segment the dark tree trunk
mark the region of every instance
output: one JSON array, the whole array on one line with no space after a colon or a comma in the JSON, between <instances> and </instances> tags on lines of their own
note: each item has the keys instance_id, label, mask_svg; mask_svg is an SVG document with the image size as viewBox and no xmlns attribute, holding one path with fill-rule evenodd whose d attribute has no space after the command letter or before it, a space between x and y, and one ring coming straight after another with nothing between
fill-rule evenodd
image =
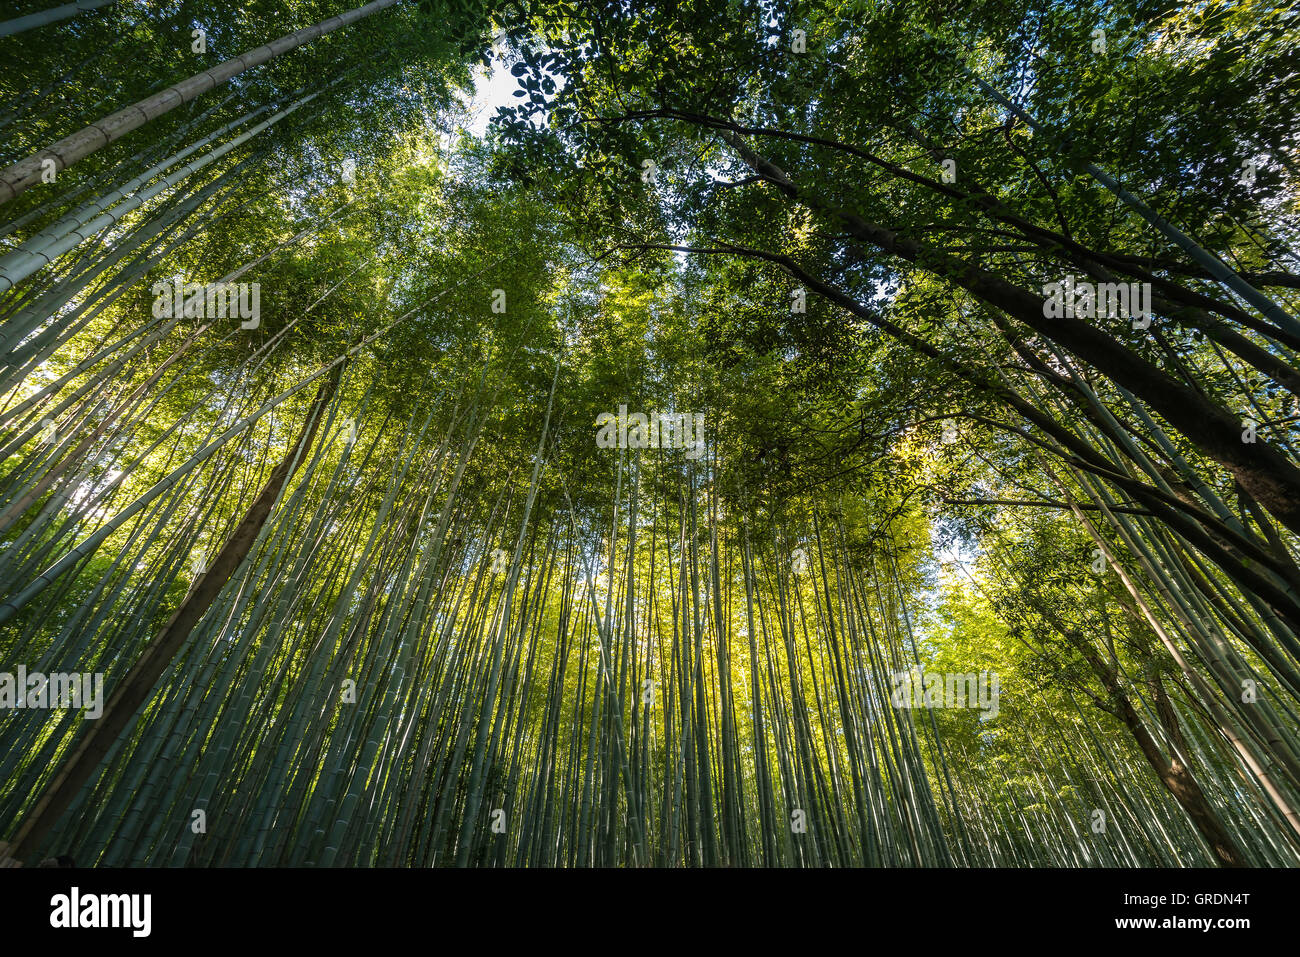
<instances>
[{"instance_id":1,"label":"dark tree trunk","mask_svg":"<svg viewBox=\"0 0 1300 957\"><path fill-rule=\"evenodd\" d=\"M322 382L295 444L272 472L260 493L222 547L216 558L157 636L111 694L99 719L88 723L85 731L24 821L13 840L10 854L21 861L31 856L126 729L192 631L248 555L289 477L307 456L341 375L341 365Z\"/></svg>"},{"instance_id":2,"label":"dark tree trunk","mask_svg":"<svg viewBox=\"0 0 1300 957\"><path fill-rule=\"evenodd\" d=\"M1115 703L1114 713L1121 719L1134 738L1143 754L1163 785L1183 809L1220 864L1225 867L1247 867L1248 863L1214 811L1202 789L1189 768L1176 757L1167 756L1151 734L1128 696L1119 684L1115 668L1106 663L1081 634L1066 630L1066 636L1074 647L1082 654ZM1175 715L1157 678L1153 678L1157 712L1172 742L1178 743L1183 739Z\"/></svg>"}]
</instances>

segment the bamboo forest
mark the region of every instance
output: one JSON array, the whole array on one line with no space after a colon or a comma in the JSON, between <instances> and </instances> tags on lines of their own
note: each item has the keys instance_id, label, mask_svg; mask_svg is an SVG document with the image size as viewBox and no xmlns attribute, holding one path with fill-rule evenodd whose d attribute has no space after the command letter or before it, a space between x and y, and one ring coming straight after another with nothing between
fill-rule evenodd
<instances>
[{"instance_id":1,"label":"bamboo forest","mask_svg":"<svg viewBox=\"0 0 1300 957\"><path fill-rule=\"evenodd\" d=\"M0 865L13 868L1289 868L1300 862L1300 5L1270 0L370 0L3 0L0 30Z\"/></svg>"}]
</instances>

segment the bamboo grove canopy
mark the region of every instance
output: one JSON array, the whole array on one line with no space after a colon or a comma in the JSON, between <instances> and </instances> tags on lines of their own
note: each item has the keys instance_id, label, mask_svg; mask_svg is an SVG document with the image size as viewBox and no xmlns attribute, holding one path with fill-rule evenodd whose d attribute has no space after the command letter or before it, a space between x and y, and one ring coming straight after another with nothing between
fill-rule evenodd
<instances>
[{"instance_id":1,"label":"bamboo grove canopy","mask_svg":"<svg viewBox=\"0 0 1300 957\"><path fill-rule=\"evenodd\" d=\"M628 0L97 0L18 0L0 25L0 858L30 866L62 854L83 865L642 866L1293 866L1300 862L1300 308L1295 7L1261 0L1207 3L865 0L632 2Z\"/></svg>"}]
</instances>

